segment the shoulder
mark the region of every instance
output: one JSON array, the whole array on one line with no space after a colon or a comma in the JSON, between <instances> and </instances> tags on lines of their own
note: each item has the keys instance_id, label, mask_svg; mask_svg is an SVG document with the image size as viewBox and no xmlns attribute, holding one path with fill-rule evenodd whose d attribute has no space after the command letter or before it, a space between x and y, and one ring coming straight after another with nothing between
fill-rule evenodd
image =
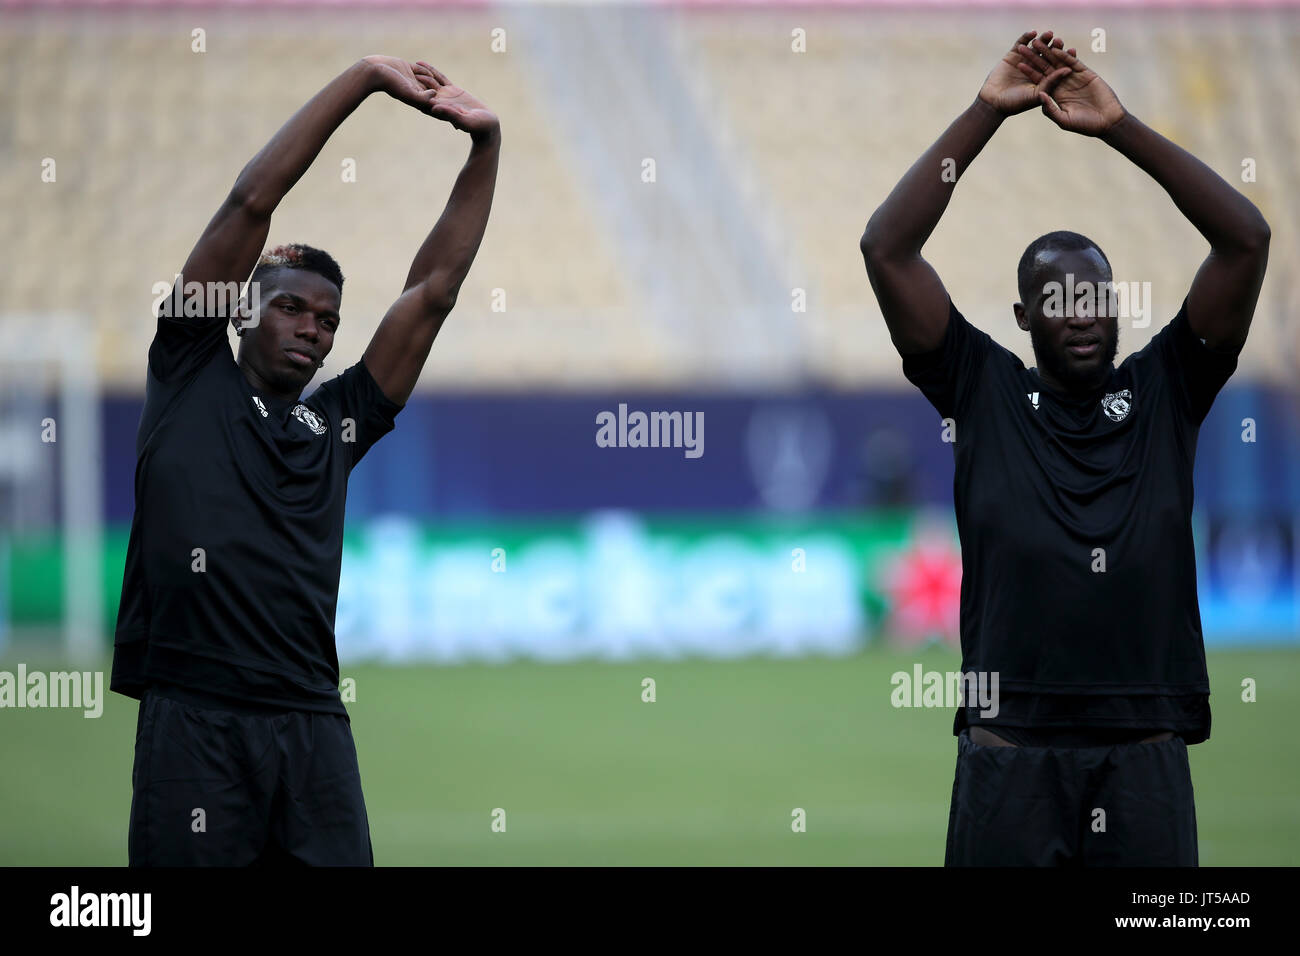
<instances>
[{"instance_id":1,"label":"shoulder","mask_svg":"<svg viewBox=\"0 0 1300 956\"><path fill-rule=\"evenodd\" d=\"M375 406L384 411L394 415L405 407L386 397L361 358L339 374L321 383L304 402L309 403L316 402L325 407L355 406L359 404Z\"/></svg>"},{"instance_id":2,"label":"shoulder","mask_svg":"<svg viewBox=\"0 0 1300 956\"><path fill-rule=\"evenodd\" d=\"M950 298L949 303L949 315L943 339L939 347L925 352L901 355L905 375L920 374L962 357L981 359L993 352L999 352L1001 357L1015 362L1019 361L1014 355L999 345L990 335L967 320Z\"/></svg>"},{"instance_id":3,"label":"shoulder","mask_svg":"<svg viewBox=\"0 0 1300 956\"><path fill-rule=\"evenodd\" d=\"M1198 337L1192 328L1187 316L1187 303L1185 298L1177 314L1158 330L1142 348L1131 354L1124 360L1123 365L1156 362L1166 363L1184 359L1198 366L1211 367L1230 370L1235 369L1241 350L1231 351L1216 350L1207 345L1205 339Z\"/></svg>"},{"instance_id":4,"label":"shoulder","mask_svg":"<svg viewBox=\"0 0 1300 956\"><path fill-rule=\"evenodd\" d=\"M1136 378L1144 377L1153 382L1163 381L1179 406L1185 410L1194 424L1199 425L1204 419L1219 392L1236 370L1240 351L1224 352L1209 347L1192 329L1187 317L1187 304L1185 299L1177 314L1151 338L1147 345L1127 358L1120 368L1129 370Z\"/></svg>"}]
</instances>

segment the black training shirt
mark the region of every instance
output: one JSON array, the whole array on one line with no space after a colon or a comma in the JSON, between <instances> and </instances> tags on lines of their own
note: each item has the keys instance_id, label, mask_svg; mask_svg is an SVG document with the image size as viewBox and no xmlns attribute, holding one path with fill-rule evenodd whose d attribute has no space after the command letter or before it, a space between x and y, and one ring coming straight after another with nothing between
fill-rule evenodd
<instances>
[{"instance_id":1,"label":"black training shirt","mask_svg":"<svg viewBox=\"0 0 1300 956\"><path fill-rule=\"evenodd\" d=\"M1208 681L1197 596L1192 528L1193 468L1198 431L1215 397L1237 366L1237 356L1211 351L1191 332L1184 303L1176 316L1141 350L1127 357L1090 396L1070 397L1057 392L1009 351L967 322L952 303L943 346L929 353L903 356L904 374L955 427L954 501L962 554L960 625L963 671L999 673L998 716L981 717L976 705L958 711L953 733L972 722L1029 727L1126 727L1176 730L1191 744L1209 735Z\"/></svg>"},{"instance_id":2,"label":"black training shirt","mask_svg":"<svg viewBox=\"0 0 1300 956\"><path fill-rule=\"evenodd\" d=\"M362 361L324 383L303 402L278 402L256 391L233 359L225 320L175 319L161 316L149 354L145 401L138 433L135 502L116 632L111 690L138 698L156 682L273 706L343 714L334 632L348 475L375 441L391 430L401 406L385 398Z\"/></svg>"}]
</instances>

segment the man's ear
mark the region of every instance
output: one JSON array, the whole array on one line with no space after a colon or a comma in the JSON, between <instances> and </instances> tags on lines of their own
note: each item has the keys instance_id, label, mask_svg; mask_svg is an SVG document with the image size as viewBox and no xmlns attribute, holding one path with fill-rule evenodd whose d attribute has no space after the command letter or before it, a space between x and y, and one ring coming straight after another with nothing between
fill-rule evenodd
<instances>
[{"instance_id":1,"label":"man's ear","mask_svg":"<svg viewBox=\"0 0 1300 956\"><path fill-rule=\"evenodd\" d=\"M1013 304L1013 312L1015 316L1018 327L1024 331L1029 331L1030 327L1027 314L1022 303L1017 302Z\"/></svg>"}]
</instances>

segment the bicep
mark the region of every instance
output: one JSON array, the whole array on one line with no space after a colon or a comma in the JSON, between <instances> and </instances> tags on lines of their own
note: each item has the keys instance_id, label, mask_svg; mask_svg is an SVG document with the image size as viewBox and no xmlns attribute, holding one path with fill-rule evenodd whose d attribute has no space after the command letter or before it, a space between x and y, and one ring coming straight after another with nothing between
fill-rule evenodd
<instances>
[{"instance_id":1,"label":"bicep","mask_svg":"<svg viewBox=\"0 0 1300 956\"><path fill-rule=\"evenodd\" d=\"M371 340L364 354L365 365L385 396L394 403L405 404L414 388L439 330L453 303L436 293L428 283L421 283L407 289L388 310Z\"/></svg>"},{"instance_id":2,"label":"bicep","mask_svg":"<svg viewBox=\"0 0 1300 956\"><path fill-rule=\"evenodd\" d=\"M245 282L257 263L269 233L270 215L257 211L232 191L210 221L191 252L184 266L182 274L184 282L214 283Z\"/></svg>"},{"instance_id":3,"label":"bicep","mask_svg":"<svg viewBox=\"0 0 1300 956\"><path fill-rule=\"evenodd\" d=\"M919 255L895 259L874 257L864 252L867 273L896 349L903 355L924 353L939 348L943 342L949 316L949 299L947 291L934 268Z\"/></svg>"},{"instance_id":4,"label":"bicep","mask_svg":"<svg viewBox=\"0 0 1300 956\"><path fill-rule=\"evenodd\" d=\"M215 355L219 344L226 341L226 324L238 299L241 285L249 276L255 266L268 233L270 217L255 212L232 192L208 224L186 261L179 280L182 286L165 291L157 303L158 314L156 332L149 351L149 369L160 382L172 382L194 373ZM200 296L197 309L190 297L195 291Z\"/></svg>"},{"instance_id":5,"label":"bicep","mask_svg":"<svg viewBox=\"0 0 1300 956\"><path fill-rule=\"evenodd\" d=\"M1268 254L1268 242L1266 238L1256 247L1225 252L1212 250L1197 272L1187 297L1187 320L1196 336L1212 349L1225 352L1237 352L1245 343L1264 277Z\"/></svg>"}]
</instances>

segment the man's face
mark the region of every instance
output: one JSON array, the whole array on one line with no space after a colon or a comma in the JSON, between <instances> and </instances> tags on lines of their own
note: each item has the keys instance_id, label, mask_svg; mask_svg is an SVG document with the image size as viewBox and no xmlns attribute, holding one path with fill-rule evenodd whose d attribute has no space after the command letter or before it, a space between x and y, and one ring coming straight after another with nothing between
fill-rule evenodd
<instances>
[{"instance_id":1,"label":"man's face","mask_svg":"<svg viewBox=\"0 0 1300 956\"><path fill-rule=\"evenodd\" d=\"M340 290L320 274L299 269L281 268L262 278L260 292L260 321L257 326L246 328L239 345L239 364L250 368L267 387L277 392L297 395L311 381L319 365L330 352L339 322Z\"/></svg>"},{"instance_id":2,"label":"man's face","mask_svg":"<svg viewBox=\"0 0 1300 956\"><path fill-rule=\"evenodd\" d=\"M1103 381L1112 364L1118 350L1118 325L1113 298L1108 293L1111 274L1106 262L1095 249L1069 251L1049 250L1038 255L1032 288L1024 291L1031 299L1013 306L1019 328L1030 332L1032 345L1040 370L1047 373L1046 378L1066 388L1089 388Z\"/></svg>"}]
</instances>

